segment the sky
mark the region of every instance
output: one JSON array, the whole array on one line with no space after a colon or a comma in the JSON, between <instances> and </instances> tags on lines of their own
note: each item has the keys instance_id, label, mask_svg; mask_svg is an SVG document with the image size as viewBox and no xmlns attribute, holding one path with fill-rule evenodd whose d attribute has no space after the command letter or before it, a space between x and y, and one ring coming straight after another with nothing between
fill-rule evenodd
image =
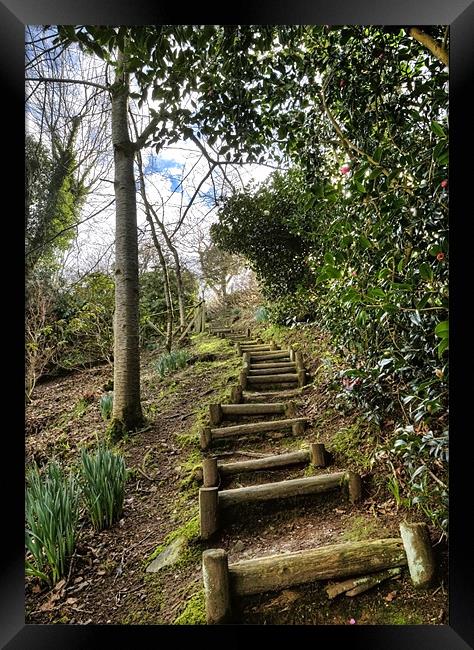
<instances>
[{"instance_id":1,"label":"sky","mask_svg":"<svg viewBox=\"0 0 474 650\"><path fill-rule=\"evenodd\" d=\"M115 222L112 154L110 130L110 114L107 110L107 96L102 92L102 99L94 99L94 88L72 84L61 84L63 106L68 114L59 121L60 130L65 128L73 115L80 113L85 102L91 107L94 101L101 110L85 117L77 141L77 150L91 149L95 153L93 138L106 152L96 160L90 174L96 180L83 209L75 243L64 255L63 262L73 276L84 274L89 270L112 267ZM148 199L153 205L171 233L193 194L196 187L210 167L194 143L189 140L177 142L157 155L153 149L142 150ZM209 177L201 187L198 197L189 212L185 223L173 239L185 265L195 272L199 271L197 248L199 244L209 240L208 234L211 223L216 220L216 211L213 207L213 182ZM104 63L96 57L85 56L73 51L51 63L45 76L103 81ZM38 135L40 131L41 113L49 110L53 119L56 97L50 105L45 85L41 83L27 104L26 121L27 132ZM237 186L253 182L260 185L273 169L260 165L239 166L238 174L227 167L227 173L235 179ZM137 216L139 240L150 235L139 192L137 191ZM136 106L132 106L137 122L139 133L150 119L143 109L139 112ZM38 76L39 70L34 66L27 69L27 76ZM222 185L218 172L213 178L219 192ZM27 83L27 93L34 89L37 84ZM31 37L27 29L27 40Z\"/></svg>"}]
</instances>

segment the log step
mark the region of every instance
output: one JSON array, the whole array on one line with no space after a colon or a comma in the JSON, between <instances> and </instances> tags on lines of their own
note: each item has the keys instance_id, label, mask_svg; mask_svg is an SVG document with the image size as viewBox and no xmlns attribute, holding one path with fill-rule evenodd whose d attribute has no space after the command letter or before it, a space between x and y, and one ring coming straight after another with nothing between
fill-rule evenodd
<instances>
[{"instance_id":1,"label":"log step","mask_svg":"<svg viewBox=\"0 0 474 650\"><path fill-rule=\"evenodd\" d=\"M267 367L262 369L253 367L250 367L248 373L248 377L258 376L279 375L282 373L285 374L294 374L289 372L294 369L295 376L297 381L296 367L287 367L283 368L279 366L275 368L271 368ZM284 370L288 370L288 373L284 373Z\"/></svg>"},{"instance_id":2,"label":"log step","mask_svg":"<svg viewBox=\"0 0 474 650\"><path fill-rule=\"evenodd\" d=\"M220 485L220 477L230 476L236 474L252 472L266 471L288 467L295 465L311 463L314 467L326 467L327 456L324 443L309 443L308 447L297 451L274 455L270 455L262 458L224 463L218 461L216 457L208 457L203 460L201 471L201 477L204 487L214 487Z\"/></svg>"},{"instance_id":3,"label":"log step","mask_svg":"<svg viewBox=\"0 0 474 650\"><path fill-rule=\"evenodd\" d=\"M250 352L250 362L252 363L256 361L268 361L276 359L284 360L290 362L289 352L283 350L281 351L270 351L256 352L254 353Z\"/></svg>"},{"instance_id":4,"label":"log step","mask_svg":"<svg viewBox=\"0 0 474 650\"><path fill-rule=\"evenodd\" d=\"M307 423L308 418L288 418L288 419L235 425L219 428L214 428L210 430L212 439L216 439L230 437L237 435L241 435L274 431L290 428L298 427L298 430Z\"/></svg>"},{"instance_id":5,"label":"log step","mask_svg":"<svg viewBox=\"0 0 474 650\"><path fill-rule=\"evenodd\" d=\"M262 343L250 343L244 342L246 343L240 343L240 349L247 351L245 352L262 351L260 350L267 351L278 351L282 349L280 347L272 346L268 344Z\"/></svg>"},{"instance_id":6,"label":"log step","mask_svg":"<svg viewBox=\"0 0 474 650\"><path fill-rule=\"evenodd\" d=\"M296 363L289 361L290 362L283 361L279 362L278 360L274 362L269 362L251 363L249 366L249 371L253 370L274 369L279 368L283 370L285 369L292 370L296 369Z\"/></svg>"},{"instance_id":7,"label":"log step","mask_svg":"<svg viewBox=\"0 0 474 650\"><path fill-rule=\"evenodd\" d=\"M353 488L355 475L360 480L360 476L350 472L337 472L330 474L275 482L227 490L219 491L217 486L199 488L200 533L202 539L208 539L219 527L219 511L229 507L252 503L256 503L296 497L303 497L327 492L338 488L348 492L351 503L360 498L360 492L354 493Z\"/></svg>"},{"instance_id":8,"label":"log step","mask_svg":"<svg viewBox=\"0 0 474 650\"><path fill-rule=\"evenodd\" d=\"M250 384L278 383L298 383L298 373L286 373L284 374L260 374L256 376L248 374L247 378L247 382Z\"/></svg>"},{"instance_id":9,"label":"log step","mask_svg":"<svg viewBox=\"0 0 474 650\"><path fill-rule=\"evenodd\" d=\"M407 560L402 541L399 537L359 542L350 542L301 551L245 560L229 565L229 577L233 593L240 596L283 589L292 586L320 580L325 580L365 574L385 569L407 565Z\"/></svg>"},{"instance_id":10,"label":"log step","mask_svg":"<svg viewBox=\"0 0 474 650\"><path fill-rule=\"evenodd\" d=\"M270 470L305 463L310 463L317 467L324 467L326 464L326 455L324 443L310 443L308 448L297 451L250 460L239 461L228 463L216 462L216 468L220 475L227 476L246 472Z\"/></svg>"},{"instance_id":11,"label":"log step","mask_svg":"<svg viewBox=\"0 0 474 650\"><path fill-rule=\"evenodd\" d=\"M329 491L343 486L346 475L346 472L337 472L332 474L293 479L257 485L220 491L218 494L218 504L220 508L229 507L242 504L288 498L299 496L305 496Z\"/></svg>"},{"instance_id":12,"label":"log step","mask_svg":"<svg viewBox=\"0 0 474 650\"><path fill-rule=\"evenodd\" d=\"M287 409L287 404L280 402L275 402L273 403L245 404L221 404L221 407L223 416L244 416L274 414L284 414Z\"/></svg>"},{"instance_id":13,"label":"log step","mask_svg":"<svg viewBox=\"0 0 474 650\"><path fill-rule=\"evenodd\" d=\"M310 462L312 452L308 449L299 451L250 460L238 461L230 463L217 463L217 467L218 471L221 476L229 476L245 472L260 471L276 469Z\"/></svg>"},{"instance_id":14,"label":"log step","mask_svg":"<svg viewBox=\"0 0 474 650\"><path fill-rule=\"evenodd\" d=\"M296 408L294 402L290 401L286 403L281 403L275 402L271 403L249 404L238 403L226 404L209 404L209 413L211 426L217 426L226 418L230 419L238 417L247 416L275 415L284 414L288 418L295 417L296 413Z\"/></svg>"},{"instance_id":15,"label":"log step","mask_svg":"<svg viewBox=\"0 0 474 650\"><path fill-rule=\"evenodd\" d=\"M265 387L266 391L257 391L255 392L243 391L242 396L243 403L259 403L268 399L279 398L292 398L301 396L302 392L301 388L283 388L282 390L272 391L267 391L268 387Z\"/></svg>"}]
</instances>

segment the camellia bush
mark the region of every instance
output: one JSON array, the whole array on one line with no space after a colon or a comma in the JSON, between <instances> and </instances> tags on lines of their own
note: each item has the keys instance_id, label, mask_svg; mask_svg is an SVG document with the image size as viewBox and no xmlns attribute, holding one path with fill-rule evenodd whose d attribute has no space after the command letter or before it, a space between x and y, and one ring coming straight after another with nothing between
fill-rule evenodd
<instances>
[{"instance_id":1,"label":"camellia bush","mask_svg":"<svg viewBox=\"0 0 474 650\"><path fill-rule=\"evenodd\" d=\"M434 523L446 531L447 483L448 281L448 150L447 69L438 59L399 29L353 27L316 30L306 34L306 50L298 56L287 50L288 86L298 99L277 124L282 146L294 162L291 171L274 174L262 188L250 188L227 199L211 232L215 242L226 250L245 256L260 280L272 321L283 324L316 323L327 331L347 361L346 377L351 381L350 399L376 424L395 421L389 452L390 461L403 462L403 488L409 503L419 504ZM441 28L432 28L433 37L448 38Z\"/></svg>"}]
</instances>

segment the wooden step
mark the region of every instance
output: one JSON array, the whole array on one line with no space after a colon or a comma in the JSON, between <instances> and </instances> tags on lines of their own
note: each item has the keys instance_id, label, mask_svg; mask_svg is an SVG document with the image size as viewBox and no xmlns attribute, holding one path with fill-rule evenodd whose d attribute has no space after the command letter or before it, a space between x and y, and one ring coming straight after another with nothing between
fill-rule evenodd
<instances>
[{"instance_id":1,"label":"wooden step","mask_svg":"<svg viewBox=\"0 0 474 650\"><path fill-rule=\"evenodd\" d=\"M199 488L200 533L202 539L207 539L219 528L219 511L231 507L245 504L279 500L297 497L303 497L323 493L337 489L349 493L349 500L353 503L360 498L360 489L355 494L352 490L353 477L357 477L360 486L360 476L350 472L337 472L330 474L294 479L219 491L217 486Z\"/></svg>"},{"instance_id":2,"label":"wooden step","mask_svg":"<svg viewBox=\"0 0 474 650\"><path fill-rule=\"evenodd\" d=\"M273 414L285 413L287 409L287 404L280 402L276 402L272 403L248 404L220 404L224 416L243 416Z\"/></svg>"},{"instance_id":3,"label":"wooden step","mask_svg":"<svg viewBox=\"0 0 474 650\"><path fill-rule=\"evenodd\" d=\"M281 414L285 414L287 418L296 416L296 408L294 402L290 402L284 403L250 404L234 403L236 404L209 404L209 413L211 426L217 426L226 418L233 418L247 416L255 416Z\"/></svg>"},{"instance_id":4,"label":"wooden step","mask_svg":"<svg viewBox=\"0 0 474 650\"><path fill-rule=\"evenodd\" d=\"M286 418L288 419L243 424L217 428L204 427L201 431L200 438L200 443L201 449L207 449L214 439L218 439L231 438L237 436L284 430L291 428L293 435L298 435L303 432L308 418Z\"/></svg>"},{"instance_id":5,"label":"wooden step","mask_svg":"<svg viewBox=\"0 0 474 650\"><path fill-rule=\"evenodd\" d=\"M336 472L331 474L286 480L220 491L218 494L218 502L219 508L229 507L249 503L304 496L325 492L342 487L346 476L346 472Z\"/></svg>"},{"instance_id":6,"label":"wooden step","mask_svg":"<svg viewBox=\"0 0 474 650\"><path fill-rule=\"evenodd\" d=\"M289 418L282 420L265 421L261 422L241 424L218 428L211 428L211 434L213 439L216 439L248 434L266 432L298 427L298 431L301 431L301 425L305 426L309 418L301 417L303 418Z\"/></svg>"},{"instance_id":7,"label":"wooden step","mask_svg":"<svg viewBox=\"0 0 474 650\"><path fill-rule=\"evenodd\" d=\"M283 370L286 369L292 369L290 370L296 369L296 364L293 362L289 362L281 361L283 362L274 361L276 362L271 362L251 363L249 366L249 370L258 370L271 369L275 369L279 368Z\"/></svg>"},{"instance_id":8,"label":"wooden step","mask_svg":"<svg viewBox=\"0 0 474 650\"><path fill-rule=\"evenodd\" d=\"M265 390L252 392L246 391L242 391L242 399L244 403L259 403L268 399L276 398L283 399L290 398L288 399L300 397L303 391L300 387L290 388L287 387L277 391L269 391L267 386Z\"/></svg>"},{"instance_id":9,"label":"wooden step","mask_svg":"<svg viewBox=\"0 0 474 650\"><path fill-rule=\"evenodd\" d=\"M290 361L289 353L283 350L282 351L278 351L258 352L254 353L250 352L251 357L250 359L251 363L262 361L268 361L272 360L277 359L288 361Z\"/></svg>"},{"instance_id":10,"label":"wooden step","mask_svg":"<svg viewBox=\"0 0 474 650\"><path fill-rule=\"evenodd\" d=\"M272 346L266 343L256 342L245 342L240 344L240 348L248 352L258 351L262 350L267 351L280 351L281 348L277 346Z\"/></svg>"},{"instance_id":11,"label":"wooden step","mask_svg":"<svg viewBox=\"0 0 474 650\"><path fill-rule=\"evenodd\" d=\"M248 377L255 376L259 376L278 375L282 373L286 374L290 374L290 371L293 370L297 379L296 367L292 368L293 367L283 368L279 366L275 368L271 368L267 367L262 369L254 367L250 367L248 371ZM287 369L289 373L283 373Z\"/></svg>"},{"instance_id":12,"label":"wooden step","mask_svg":"<svg viewBox=\"0 0 474 650\"><path fill-rule=\"evenodd\" d=\"M309 449L305 450L270 456L263 458L242 461L238 461L230 463L217 463L217 470L221 476L229 476L246 472L271 470L310 462L311 454Z\"/></svg>"},{"instance_id":13,"label":"wooden step","mask_svg":"<svg viewBox=\"0 0 474 650\"><path fill-rule=\"evenodd\" d=\"M203 552L203 579L209 585L206 593L207 611L213 614L213 623L220 622L230 615L230 604L235 597L280 590L321 580L332 580L346 578L350 576L363 576L380 570L406 566L408 562L407 554L401 538L384 538L378 539L334 544L315 548L260 557L228 564L227 553L221 549L211 549ZM210 581L208 571L208 555L219 554L223 568L221 579ZM224 608L218 607L222 600L223 591L228 593L224 599L228 603Z\"/></svg>"},{"instance_id":14,"label":"wooden step","mask_svg":"<svg viewBox=\"0 0 474 650\"><path fill-rule=\"evenodd\" d=\"M325 467L327 463L327 454L323 443L309 443L308 448L297 451L274 455L269 455L262 458L224 463L218 461L216 457L209 457L204 459L201 468L201 477L204 487L211 487L220 485L220 477L223 477L243 473L273 470L300 464L309 463L316 467Z\"/></svg>"},{"instance_id":15,"label":"wooden step","mask_svg":"<svg viewBox=\"0 0 474 650\"><path fill-rule=\"evenodd\" d=\"M265 374L256 376L252 375L247 375L247 381L249 384L280 383L298 383L298 373L288 373L282 374L278 373L276 374Z\"/></svg>"}]
</instances>

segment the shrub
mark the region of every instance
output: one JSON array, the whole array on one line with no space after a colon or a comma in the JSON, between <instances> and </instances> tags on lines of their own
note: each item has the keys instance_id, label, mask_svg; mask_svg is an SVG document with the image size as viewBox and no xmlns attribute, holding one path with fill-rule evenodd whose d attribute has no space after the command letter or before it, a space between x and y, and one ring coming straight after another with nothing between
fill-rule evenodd
<instances>
[{"instance_id":1,"label":"shrub","mask_svg":"<svg viewBox=\"0 0 474 650\"><path fill-rule=\"evenodd\" d=\"M256 322L260 323L262 322L266 322L269 320L269 316L268 311L265 306L259 306L255 312L255 313L254 317Z\"/></svg>"},{"instance_id":2,"label":"shrub","mask_svg":"<svg viewBox=\"0 0 474 650\"><path fill-rule=\"evenodd\" d=\"M125 464L123 456L101 446L92 454L82 450L80 471L82 480L84 500L91 522L96 530L101 530L110 527L118 520L122 513L126 481L127 477Z\"/></svg>"},{"instance_id":3,"label":"shrub","mask_svg":"<svg viewBox=\"0 0 474 650\"><path fill-rule=\"evenodd\" d=\"M42 475L36 464L27 472L25 545L31 557L26 559L26 574L37 578L51 586L55 584L65 575L69 559L73 552L76 542L76 531L79 513L79 485L72 475L67 476L56 461L51 461Z\"/></svg>"},{"instance_id":4,"label":"shrub","mask_svg":"<svg viewBox=\"0 0 474 650\"><path fill-rule=\"evenodd\" d=\"M159 357L156 363L156 368L161 379L163 379L165 375L182 368L185 367L190 355L187 350L180 350L176 351L173 351L168 354L164 354Z\"/></svg>"},{"instance_id":5,"label":"shrub","mask_svg":"<svg viewBox=\"0 0 474 650\"><path fill-rule=\"evenodd\" d=\"M101 396L100 403L100 411L103 419L105 420L110 419L113 409L113 393L110 392Z\"/></svg>"}]
</instances>

